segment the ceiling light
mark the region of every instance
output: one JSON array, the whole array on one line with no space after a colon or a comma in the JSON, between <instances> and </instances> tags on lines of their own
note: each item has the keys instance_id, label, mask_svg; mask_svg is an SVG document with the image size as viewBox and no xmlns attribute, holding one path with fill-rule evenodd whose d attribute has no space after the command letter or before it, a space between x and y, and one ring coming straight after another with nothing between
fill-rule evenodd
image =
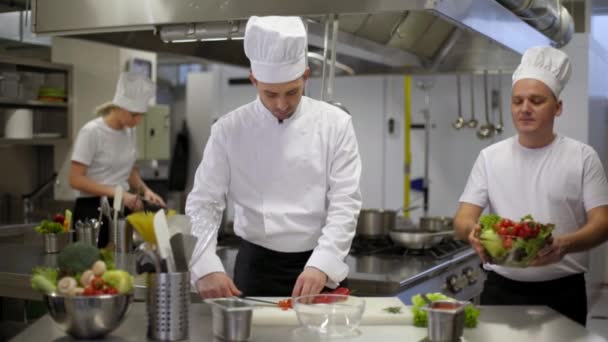
<instances>
[{"instance_id":1,"label":"ceiling light","mask_svg":"<svg viewBox=\"0 0 608 342\"><path fill-rule=\"evenodd\" d=\"M244 39L245 22L237 21L226 21L222 22L208 22L184 24L179 24L167 25L160 27L159 32L161 40L166 43L177 43L182 42L205 41L234 40Z\"/></svg>"}]
</instances>

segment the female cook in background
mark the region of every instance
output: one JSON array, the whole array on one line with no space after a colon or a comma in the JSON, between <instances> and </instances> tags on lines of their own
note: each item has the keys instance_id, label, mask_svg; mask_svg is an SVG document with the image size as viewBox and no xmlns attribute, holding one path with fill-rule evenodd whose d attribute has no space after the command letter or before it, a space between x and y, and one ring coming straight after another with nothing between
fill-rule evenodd
<instances>
[{"instance_id":1,"label":"female cook in background","mask_svg":"<svg viewBox=\"0 0 608 342\"><path fill-rule=\"evenodd\" d=\"M100 198L106 196L111 199L114 195L117 184L131 192L124 192L123 201L127 211L133 211L143 208L139 193L148 201L164 207L164 201L143 182L135 166L136 156L136 133L134 127L141 122L143 114L147 111L148 103L154 94L154 85L145 75L123 72L120 76L113 101L102 105L96 109L98 117L85 124L79 132L73 150L69 179L71 187L79 191L74 210L73 222L83 221L90 218L97 218L99 214ZM108 225L105 221L99 235L98 246L105 247L108 242Z\"/></svg>"}]
</instances>

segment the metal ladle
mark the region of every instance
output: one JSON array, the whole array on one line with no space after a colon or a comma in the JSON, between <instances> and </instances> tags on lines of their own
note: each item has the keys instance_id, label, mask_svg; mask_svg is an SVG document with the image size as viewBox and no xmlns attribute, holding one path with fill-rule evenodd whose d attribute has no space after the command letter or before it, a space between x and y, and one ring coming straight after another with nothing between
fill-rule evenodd
<instances>
[{"instance_id":1,"label":"metal ladle","mask_svg":"<svg viewBox=\"0 0 608 342\"><path fill-rule=\"evenodd\" d=\"M476 128L478 124L478 120L475 117L475 107L474 92L475 94L474 85L474 81L475 75L471 73L470 80L470 97L471 117L466 123L469 128Z\"/></svg>"},{"instance_id":2,"label":"metal ladle","mask_svg":"<svg viewBox=\"0 0 608 342\"><path fill-rule=\"evenodd\" d=\"M485 139L490 137L494 134L495 130L494 125L490 122L489 115L490 107L489 109L488 92L488 82L487 77L488 79L487 71L484 71L484 93L485 113L485 117L486 123L479 128L477 132L477 136L481 139Z\"/></svg>"},{"instance_id":3,"label":"metal ladle","mask_svg":"<svg viewBox=\"0 0 608 342\"><path fill-rule=\"evenodd\" d=\"M503 113L501 93L502 88L501 83L502 85L502 73L499 69L498 76L498 90L493 91L492 93L493 97L492 102L493 106L495 105L498 109L498 114L499 116L498 121L499 119L498 124L495 125L495 129L497 134L501 134L502 133L504 129L503 118Z\"/></svg>"},{"instance_id":4,"label":"metal ladle","mask_svg":"<svg viewBox=\"0 0 608 342\"><path fill-rule=\"evenodd\" d=\"M452 124L453 127L458 130L462 128L464 126L465 122L465 121L462 115L461 93L461 78L459 74L455 77L457 77L457 98L458 112L458 116L457 118Z\"/></svg>"}]
</instances>

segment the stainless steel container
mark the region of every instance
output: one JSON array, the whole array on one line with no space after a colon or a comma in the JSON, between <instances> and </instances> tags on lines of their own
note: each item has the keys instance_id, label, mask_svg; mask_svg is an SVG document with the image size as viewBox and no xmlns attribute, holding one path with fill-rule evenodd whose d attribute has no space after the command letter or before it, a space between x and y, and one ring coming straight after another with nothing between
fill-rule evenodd
<instances>
[{"instance_id":1,"label":"stainless steel container","mask_svg":"<svg viewBox=\"0 0 608 342\"><path fill-rule=\"evenodd\" d=\"M78 225L75 227L76 233L76 241L80 241L92 246L97 246L97 239L99 231L90 225Z\"/></svg>"},{"instance_id":2,"label":"stainless steel container","mask_svg":"<svg viewBox=\"0 0 608 342\"><path fill-rule=\"evenodd\" d=\"M42 234L43 238L43 248L45 253L49 254L56 253L60 252L63 248L71 242L71 233L59 233L57 234Z\"/></svg>"},{"instance_id":3,"label":"stainless steel container","mask_svg":"<svg viewBox=\"0 0 608 342\"><path fill-rule=\"evenodd\" d=\"M129 253L133 251L133 228L124 218L120 218L114 223L114 227L112 229L111 240L114 244L114 251L118 253Z\"/></svg>"},{"instance_id":4,"label":"stainless steel container","mask_svg":"<svg viewBox=\"0 0 608 342\"><path fill-rule=\"evenodd\" d=\"M420 218L420 222L419 229L425 231L430 231L435 232L451 230L453 229L453 217L444 217L440 216L432 217L425 216Z\"/></svg>"},{"instance_id":5,"label":"stainless steel container","mask_svg":"<svg viewBox=\"0 0 608 342\"><path fill-rule=\"evenodd\" d=\"M468 302L445 300L438 301L435 301L424 307L424 310L428 312L428 339L432 342L454 342L459 341L463 333L464 323L464 307L470 303Z\"/></svg>"},{"instance_id":6,"label":"stainless steel container","mask_svg":"<svg viewBox=\"0 0 608 342\"><path fill-rule=\"evenodd\" d=\"M215 336L226 341L248 341L251 337L251 332L253 309L252 305L238 298L219 298L215 299L208 299L204 301L212 306L212 310L213 332Z\"/></svg>"},{"instance_id":7,"label":"stainless steel container","mask_svg":"<svg viewBox=\"0 0 608 342\"><path fill-rule=\"evenodd\" d=\"M183 272L181 273L159 273L149 274L148 283L147 300L146 304L148 315L148 321L147 336L153 340L174 341L188 339L189 323L190 289L190 281L189 272Z\"/></svg>"}]
</instances>

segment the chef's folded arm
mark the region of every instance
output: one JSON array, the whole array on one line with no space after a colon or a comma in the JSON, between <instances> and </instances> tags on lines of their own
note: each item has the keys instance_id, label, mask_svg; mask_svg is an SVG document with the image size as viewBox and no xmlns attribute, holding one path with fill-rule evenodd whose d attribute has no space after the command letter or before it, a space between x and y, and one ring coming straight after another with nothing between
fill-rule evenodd
<instances>
[{"instance_id":1,"label":"chef's folded arm","mask_svg":"<svg viewBox=\"0 0 608 342\"><path fill-rule=\"evenodd\" d=\"M199 223L200 214L203 205L210 202L218 202L222 211L225 207L226 203L225 197L229 182L229 166L226 155L225 148L225 137L220 130L220 125L213 125L211 128L211 134L204 150L203 159L196 172L192 191L188 196L185 209L187 215L191 217L194 232ZM192 273L191 281L194 283L202 277L213 272L226 272L220 259L216 254L217 238L217 229L215 233L211 238L208 246L197 260L191 260L191 267Z\"/></svg>"},{"instance_id":2,"label":"chef's folded arm","mask_svg":"<svg viewBox=\"0 0 608 342\"><path fill-rule=\"evenodd\" d=\"M356 228L356 224L362 201L360 191L361 162L354 130L350 118L342 127L337 143L331 152L333 156L328 177L328 184L329 188L327 193L328 207L328 212L325 225L322 229L322 234L318 241L318 245L314 250L306 265L321 269L328 277L327 287L334 288L348 276L349 269L344 260L349 251Z\"/></svg>"}]
</instances>

